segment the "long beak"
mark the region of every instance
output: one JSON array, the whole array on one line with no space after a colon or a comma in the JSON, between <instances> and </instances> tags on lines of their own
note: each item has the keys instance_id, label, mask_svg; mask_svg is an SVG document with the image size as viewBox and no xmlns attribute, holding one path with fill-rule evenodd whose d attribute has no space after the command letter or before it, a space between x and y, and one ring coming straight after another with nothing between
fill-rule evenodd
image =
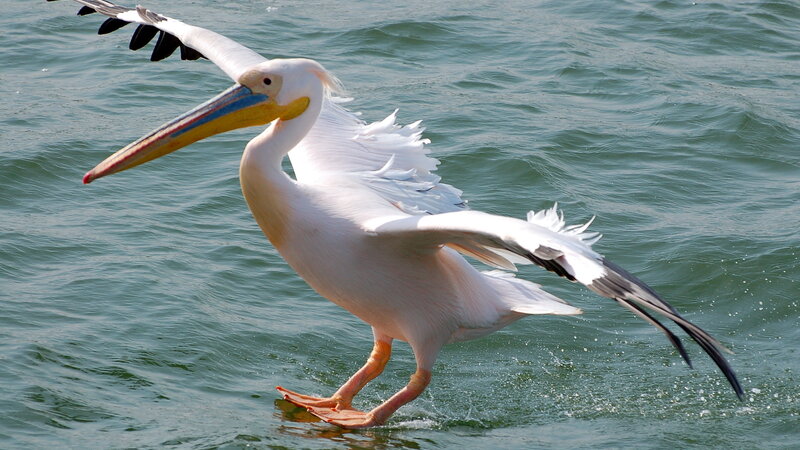
<instances>
[{"instance_id":1,"label":"long beak","mask_svg":"<svg viewBox=\"0 0 800 450\"><path fill-rule=\"evenodd\" d=\"M84 175L82 183L87 184L98 178L128 169L170 153L210 136L239 128L267 124L279 118L289 120L301 114L308 107L309 99L305 96L286 105L279 105L265 94L255 93L245 86L237 84L212 99L165 124L143 137L119 150Z\"/></svg>"}]
</instances>

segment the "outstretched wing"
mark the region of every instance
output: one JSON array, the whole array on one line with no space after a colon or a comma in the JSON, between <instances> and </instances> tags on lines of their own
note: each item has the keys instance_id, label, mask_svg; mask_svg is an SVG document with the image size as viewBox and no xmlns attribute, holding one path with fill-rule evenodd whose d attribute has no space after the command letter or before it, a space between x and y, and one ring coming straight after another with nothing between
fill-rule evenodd
<instances>
[{"instance_id":1,"label":"outstretched wing","mask_svg":"<svg viewBox=\"0 0 800 450\"><path fill-rule=\"evenodd\" d=\"M412 246L424 251L433 251L444 244L494 266L512 268L514 262L520 262L520 257L572 281L580 282L596 293L615 300L662 331L691 367L690 360L679 339L649 313L654 312L672 320L703 348L714 361L726 377L738 396L742 399L743 391L733 371L721 353L728 349L702 329L685 319L646 284L593 250L591 246L600 236L585 231L589 223L579 226L566 226L555 205L554 208L536 213L529 213L527 221L472 211L466 211L424 216L375 218L364 225L367 231L379 237L402 239L405 246Z\"/></svg>"},{"instance_id":2,"label":"outstretched wing","mask_svg":"<svg viewBox=\"0 0 800 450\"><path fill-rule=\"evenodd\" d=\"M250 49L224 36L206 29L186 24L178 20L155 13L140 6L133 8L121 6L102 0L74 0L83 5L77 14L84 15L97 12L109 17L101 26L97 33L104 34L112 32L130 23L139 24L133 34L129 46L133 51L142 48L158 34L158 39L150 59L156 61L166 58L180 47L182 59L196 59L204 57L210 60L235 81L250 67L268 60Z\"/></svg>"},{"instance_id":3,"label":"outstretched wing","mask_svg":"<svg viewBox=\"0 0 800 450\"><path fill-rule=\"evenodd\" d=\"M344 100L327 97L318 120L306 137L289 155L298 181L314 184L325 173L351 177L378 194L400 210L408 214L432 214L466 209L466 203L460 197L462 191L440 182L440 178L432 173L439 161L427 156L428 150L424 147L429 141L421 138L422 129L417 122L401 127L395 123L396 112L382 121L368 124L339 105ZM155 13L140 6L129 8L103 0L74 0L83 5L78 14L83 15L97 12L109 17L100 27L99 34L106 34L117 30L130 23L138 24L129 45L132 50L142 49L158 34L158 39L153 49L151 60L157 61L166 58L179 48L182 59L208 58L235 81L249 68L268 59L220 34Z\"/></svg>"}]
</instances>

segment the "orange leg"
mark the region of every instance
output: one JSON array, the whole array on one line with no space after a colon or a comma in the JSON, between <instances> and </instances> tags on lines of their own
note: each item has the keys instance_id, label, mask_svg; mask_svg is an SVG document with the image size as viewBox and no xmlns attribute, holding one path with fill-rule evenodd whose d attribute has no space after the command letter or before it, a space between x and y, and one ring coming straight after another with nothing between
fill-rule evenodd
<instances>
[{"instance_id":1,"label":"orange leg","mask_svg":"<svg viewBox=\"0 0 800 450\"><path fill-rule=\"evenodd\" d=\"M275 388L283 395L284 399L294 404L305 408L316 415L313 409L334 411L351 410L352 399L363 387L383 371L391 355L391 338L376 338L373 349L366 363L330 397L324 398L315 397L297 393L279 386Z\"/></svg>"},{"instance_id":2,"label":"orange leg","mask_svg":"<svg viewBox=\"0 0 800 450\"><path fill-rule=\"evenodd\" d=\"M308 407L309 412L329 423L345 428L364 428L383 424L400 407L418 397L429 384L431 377L431 371L419 368L412 376L409 383L389 399L369 412L364 412L353 409L347 409Z\"/></svg>"}]
</instances>

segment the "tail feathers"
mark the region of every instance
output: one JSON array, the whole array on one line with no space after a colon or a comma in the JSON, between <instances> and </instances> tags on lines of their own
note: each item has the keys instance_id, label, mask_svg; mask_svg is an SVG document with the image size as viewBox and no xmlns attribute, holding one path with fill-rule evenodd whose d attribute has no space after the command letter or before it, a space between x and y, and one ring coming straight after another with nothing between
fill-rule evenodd
<instances>
[{"instance_id":1,"label":"tail feathers","mask_svg":"<svg viewBox=\"0 0 800 450\"><path fill-rule=\"evenodd\" d=\"M544 314L559 315L575 315L583 313L580 309L570 305L561 299L541 289L539 285L516 277L511 273L496 270L494 271L483 272L489 279L497 291L501 300L512 312L529 315L540 315Z\"/></svg>"}]
</instances>

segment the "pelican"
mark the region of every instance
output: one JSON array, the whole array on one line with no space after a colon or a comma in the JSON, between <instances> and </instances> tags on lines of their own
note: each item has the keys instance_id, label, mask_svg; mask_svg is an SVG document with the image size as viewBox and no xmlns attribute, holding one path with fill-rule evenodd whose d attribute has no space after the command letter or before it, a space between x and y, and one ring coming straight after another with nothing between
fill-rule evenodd
<instances>
[{"instance_id":1,"label":"pelican","mask_svg":"<svg viewBox=\"0 0 800 450\"><path fill-rule=\"evenodd\" d=\"M339 81L317 61L299 58L270 60L220 34L152 12L142 7L128 8L101 0L76 0L83 5L80 15L96 12L109 17L100 28L101 35L129 23L138 24L129 47L138 50L159 34L151 59L163 59L180 47L183 59L209 58L236 83L215 97L122 148L85 174L84 183L140 165L210 136L243 127L266 127L244 148L239 171L242 192L257 224L285 260L316 292L371 325L375 344L365 364L329 397L316 397L277 387L283 398L329 423L348 429L383 425L398 408L418 397L429 384L434 361L445 344L482 337L530 314L575 315L582 311L541 289L539 285L512 275L518 264L534 264L611 299L662 331L691 368L690 359L679 338L655 317L664 316L685 331L715 362L741 400L743 389L722 353L727 350L719 341L683 317L647 285L591 248L600 235L586 230L591 222L567 226L557 206L528 214L526 220L488 214L468 209L458 189L444 183L434 174L438 161L428 156L419 121L400 127L394 114L369 125L341 106ZM368 412L352 408L353 399L366 384L381 374L390 356L394 339L409 343L417 366L406 386ZM465 259L465 254L493 269L481 272ZM284 173L281 163L288 154L296 177Z\"/></svg>"}]
</instances>

